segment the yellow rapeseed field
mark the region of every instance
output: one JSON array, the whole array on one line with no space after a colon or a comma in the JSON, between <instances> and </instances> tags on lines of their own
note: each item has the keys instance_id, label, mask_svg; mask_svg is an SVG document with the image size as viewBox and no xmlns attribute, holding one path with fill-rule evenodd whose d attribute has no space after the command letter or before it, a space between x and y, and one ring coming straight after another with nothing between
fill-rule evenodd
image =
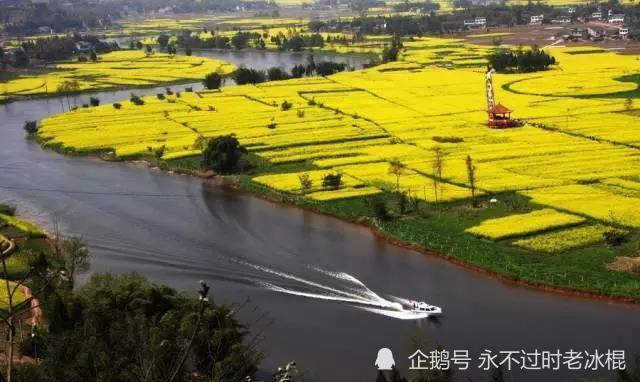
<instances>
[{"instance_id":1,"label":"yellow rapeseed field","mask_svg":"<svg viewBox=\"0 0 640 382\"><path fill-rule=\"evenodd\" d=\"M192 56L172 55L161 53L148 54L141 50L123 50L100 55L98 62L75 62L56 65L56 70L45 74L25 77L19 77L0 84L0 96L5 97L12 96L51 95L60 93L62 84L69 81L77 81L78 90L102 90L110 88L125 86L147 86L184 80L199 80L209 73L217 71L225 75L236 69L233 65L219 60Z\"/></svg>"},{"instance_id":2,"label":"yellow rapeseed field","mask_svg":"<svg viewBox=\"0 0 640 382\"><path fill-rule=\"evenodd\" d=\"M528 122L520 128L499 130L486 127L485 75L486 57L492 47L472 45L451 39L417 38L407 43L399 61L355 72L344 72L325 78L309 78L224 88L221 92L184 93L180 99L170 95L165 101L149 96L142 107L123 100L121 110L108 105L56 115L42 121L40 136L53 145L60 145L80 151L113 150L115 156L124 158L147 155L163 145L165 160L199 154L195 139L234 133L246 148L274 164L305 162L315 170L308 172L314 182L308 197L323 200L373 194L399 185L401 190L426 201L453 201L471 197L465 159L470 154L476 168L476 184L480 193L491 195L507 191L523 195L552 213L539 219L526 219L518 232L511 232L513 221L491 222L492 229L503 234L485 233L483 226L470 230L493 238L536 232L579 222L589 217L603 225L640 227L640 104L636 103L640 62L637 56L584 50L573 48L549 48L560 64L546 72L494 75L496 99L514 110L514 117ZM301 193L299 177L304 171L292 171L286 174L257 176L256 181L268 187L290 193ZM344 185L335 191L321 188L321 176L337 172L343 173ZM443 183L439 190L434 186L434 150L443 152ZM399 178L389 172L389 161L399 159L406 167ZM541 247L534 242L520 242L525 247ZM284 100L294 105L286 111L281 106ZM557 248L573 246L558 239ZM584 235L598 236L595 228ZM20 82L23 89L34 85ZM154 73L159 79L167 73Z\"/></svg>"}]
</instances>

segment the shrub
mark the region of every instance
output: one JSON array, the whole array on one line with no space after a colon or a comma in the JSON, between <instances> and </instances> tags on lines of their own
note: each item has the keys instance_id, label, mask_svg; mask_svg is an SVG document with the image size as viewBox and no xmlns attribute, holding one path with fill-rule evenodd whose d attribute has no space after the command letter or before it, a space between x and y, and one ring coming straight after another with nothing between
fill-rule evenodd
<instances>
[{"instance_id":1,"label":"shrub","mask_svg":"<svg viewBox=\"0 0 640 382\"><path fill-rule=\"evenodd\" d=\"M378 195L370 198L369 203L372 209L374 214L378 219L383 220L388 220L390 216L389 215L385 199L382 196Z\"/></svg>"},{"instance_id":2,"label":"shrub","mask_svg":"<svg viewBox=\"0 0 640 382\"><path fill-rule=\"evenodd\" d=\"M90 97L89 102L91 106L96 107L100 105L100 99L96 97Z\"/></svg>"},{"instance_id":3,"label":"shrub","mask_svg":"<svg viewBox=\"0 0 640 382\"><path fill-rule=\"evenodd\" d=\"M315 98L313 98L308 101L308 105L313 106L317 105L316 104Z\"/></svg>"},{"instance_id":4,"label":"shrub","mask_svg":"<svg viewBox=\"0 0 640 382\"><path fill-rule=\"evenodd\" d=\"M281 105L281 109L284 111L291 109L291 108L293 105L286 100L285 99Z\"/></svg>"},{"instance_id":5,"label":"shrub","mask_svg":"<svg viewBox=\"0 0 640 382\"><path fill-rule=\"evenodd\" d=\"M271 129L275 129L277 127L277 123L273 122L272 122L268 124L267 127L267 128Z\"/></svg>"},{"instance_id":6,"label":"shrub","mask_svg":"<svg viewBox=\"0 0 640 382\"><path fill-rule=\"evenodd\" d=\"M166 94L168 95L172 95L174 94L172 90L171 89L167 87L166 89L165 87Z\"/></svg>"},{"instance_id":7,"label":"shrub","mask_svg":"<svg viewBox=\"0 0 640 382\"><path fill-rule=\"evenodd\" d=\"M312 179L310 177L307 173L305 173L298 176L300 183L302 192L305 193L309 192L309 190L311 190L313 183Z\"/></svg>"},{"instance_id":8,"label":"shrub","mask_svg":"<svg viewBox=\"0 0 640 382\"><path fill-rule=\"evenodd\" d=\"M164 94L163 93L159 93L155 96L160 100L164 100L166 98Z\"/></svg>"},{"instance_id":9,"label":"shrub","mask_svg":"<svg viewBox=\"0 0 640 382\"><path fill-rule=\"evenodd\" d=\"M116 102L116 103L113 104L113 106L115 109L119 109L123 106L121 104Z\"/></svg>"},{"instance_id":10,"label":"shrub","mask_svg":"<svg viewBox=\"0 0 640 382\"><path fill-rule=\"evenodd\" d=\"M84 103L83 105L82 103L82 108L89 108L89 104Z\"/></svg>"},{"instance_id":11,"label":"shrub","mask_svg":"<svg viewBox=\"0 0 640 382\"><path fill-rule=\"evenodd\" d=\"M24 128L25 131L30 134L34 134L37 133L38 129L38 126L37 121L33 120L35 121L25 121Z\"/></svg>"},{"instance_id":12,"label":"shrub","mask_svg":"<svg viewBox=\"0 0 640 382\"><path fill-rule=\"evenodd\" d=\"M130 102L131 102L135 105L141 106L139 105L144 105L144 100L143 100L138 96L132 93L130 98Z\"/></svg>"},{"instance_id":13,"label":"shrub","mask_svg":"<svg viewBox=\"0 0 640 382\"><path fill-rule=\"evenodd\" d=\"M604 231L603 238L606 243L611 246L619 246L624 243L628 240L630 236L629 232L623 230L617 229L613 229L605 232Z\"/></svg>"},{"instance_id":14,"label":"shrub","mask_svg":"<svg viewBox=\"0 0 640 382\"><path fill-rule=\"evenodd\" d=\"M212 73L207 74L203 80L203 85L208 89L218 89L221 87L222 83L222 76L216 72L212 72Z\"/></svg>"},{"instance_id":15,"label":"shrub","mask_svg":"<svg viewBox=\"0 0 640 382\"><path fill-rule=\"evenodd\" d=\"M193 88L191 87L185 87L185 90L183 91L188 92L193 92Z\"/></svg>"},{"instance_id":16,"label":"shrub","mask_svg":"<svg viewBox=\"0 0 640 382\"><path fill-rule=\"evenodd\" d=\"M86 56L82 55L81 54L78 58L78 62L87 62L88 60Z\"/></svg>"},{"instance_id":17,"label":"shrub","mask_svg":"<svg viewBox=\"0 0 640 382\"><path fill-rule=\"evenodd\" d=\"M323 181L322 183L323 187L331 189L338 189L342 183L342 174L340 173L336 173L334 174L328 174L323 177Z\"/></svg>"},{"instance_id":18,"label":"shrub","mask_svg":"<svg viewBox=\"0 0 640 382\"><path fill-rule=\"evenodd\" d=\"M298 110L297 111L297 117L302 118L305 116L305 111L300 109Z\"/></svg>"}]
</instances>

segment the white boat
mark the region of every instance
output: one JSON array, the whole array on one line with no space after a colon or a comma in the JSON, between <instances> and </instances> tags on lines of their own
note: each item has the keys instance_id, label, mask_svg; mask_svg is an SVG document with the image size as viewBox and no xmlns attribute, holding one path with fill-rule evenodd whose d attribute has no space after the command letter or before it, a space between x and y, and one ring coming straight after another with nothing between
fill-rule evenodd
<instances>
[{"instance_id":1,"label":"white boat","mask_svg":"<svg viewBox=\"0 0 640 382\"><path fill-rule=\"evenodd\" d=\"M442 308L432 305L426 303L421 301L411 301L410 307L412 312L419 313L426 313L430 316L438 316L442 314Z\"/></svg>"}]
</instances>

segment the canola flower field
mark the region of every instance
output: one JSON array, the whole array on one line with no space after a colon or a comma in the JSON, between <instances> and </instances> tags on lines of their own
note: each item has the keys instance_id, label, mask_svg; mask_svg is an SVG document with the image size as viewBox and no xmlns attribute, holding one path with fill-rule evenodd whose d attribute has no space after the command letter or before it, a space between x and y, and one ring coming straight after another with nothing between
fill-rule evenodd
<instances>
[{"instance_id":1,"label":"canola flower field","mask_svg":"<svg viewBox=\"0 0 640 382\"><path fill-rule=\"evenodd\" d=\"M127 86L149 86L185 80L199 80L209 73L218 71L222 74L228 74L235 70L234 66L226 62L208 58L157 53L148 54L140 50L123 50L100 55L98 62L70 62L57 64L54 70L45 74L19 76L8 81L0 83L0 99L19 96L42 96L59 94L61 84L70 81L78 81L78 91L89 90L103 90Z\"/></svg>"},{"instance_id":2,"label":"canola flower field","mask_svg":"<svg viewBox=\"0 0 640 382\"><path fill-rule=\"evenodd\" d=\"M639 57L583 48L554 48L549 51L560 63L550 71L520 74L494 74L496 100L515 110L514 116L526 122L521 128L490 129L486 126L485 67L490 47L473 45L454 39L421 38L407 41L399 61L355 72L345 72L324 78L307 78L231 87L219 91L190 93L158 99L148 96L141 107L124 100L120 110L108 105L51 116L42 122L39 134L44 144L78 152L111 152L114 157L125 159L149 156L163 146L163 160L173 160L201 154L196 140L232 133L254 154L275 165L289 165L286 172L257 174L252 182L277 191L323 202L338 202L394 191L398 181L400 189L412 198L428 203L469 201L470 190L465 157L473 157L478 193L485 198L511 193L531 201L535 211L488 219L465 229L466 234L535 252L557 254L602 242L604 233L615 228L630 231L640 228L640 117L637 100L640 68ZM443 153L442 185L434 187L434 160L436 149ZM341 173L343 182L337 190L322 187L323 175ZM389 162L397 159L406 166L400 178L389 172ZM299 178L308 175L312 186L303 190ZM623 287L640 288L637 280ZM293 107L281 107L285 101Z\"/></svg>"}]
</instances>

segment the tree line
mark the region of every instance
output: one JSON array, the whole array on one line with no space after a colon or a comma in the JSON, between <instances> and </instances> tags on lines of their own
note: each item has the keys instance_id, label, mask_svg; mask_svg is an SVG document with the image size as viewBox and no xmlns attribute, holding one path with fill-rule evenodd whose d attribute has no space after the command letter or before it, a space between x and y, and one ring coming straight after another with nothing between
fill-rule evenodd
<instances>
[{"instance_id":1,"label":"tree line","mask_svg":"<svg viewBox=\"0 0 640 382\"><path fill-rule=\"evenodd\" d=\"M518 72L531 72L543 70L547 70L552 65L556 64L555 58L543 50L540 50L534 47L533 49L527 50L520 49L515 51L507 50L500 50L488 56L489 63L496 71L501 72L517 71Z\"/></svg>"}]
</instances>

